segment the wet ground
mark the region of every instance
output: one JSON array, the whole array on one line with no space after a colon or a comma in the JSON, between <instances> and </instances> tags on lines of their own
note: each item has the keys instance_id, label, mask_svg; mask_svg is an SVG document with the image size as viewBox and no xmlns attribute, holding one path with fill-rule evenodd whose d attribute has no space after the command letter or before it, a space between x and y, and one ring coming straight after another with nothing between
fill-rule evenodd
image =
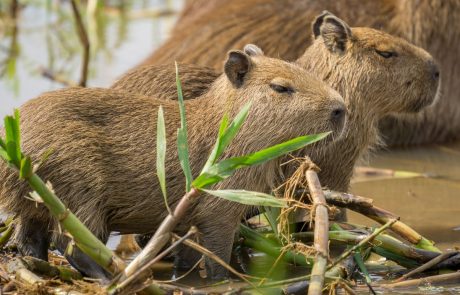
<instances>
[{"instance_id":1,"label":"wet ground","mask_svg":"<svg viewBox=\"0 0 460 295\"><path fill-rule=\"evenodd\" d=\"M423 235L437 242L442 250L460 246L460 142L402 150L381 151L372 156L368 164L373 167L424 173L429 177L405 178L368 179L354 183L352 187L353 193L372 198L377 205L401 216L403 221L413 227ZM15 37L8 24L12 21L7 17L7 1L0 1L0 10L3 14L0 18L0 74L0 118L9 113L16 107L45 91L61 88L63 85L43 77L40 72L47 71L60 75L71 81L78 81L81 61L81 47L76 34L69 4L52 1L25 1L27 7L21 11ZM178 0L171 1L151 0L149 1L113 1L113 6L104 8L92 16L90 9L84 16L88 26L92 46L90 67L89 86L107 87L119 76L138 63L165 39L176 17L170 11L178 11L182 1ZM371 224L366 218L350 213L350 221L360 224ZM158 17L152 17L160 11L165 15ZM455 288L445 292L456 292ZM425 290L429 293L437 290Z\"/></svg>"}]
</instances>

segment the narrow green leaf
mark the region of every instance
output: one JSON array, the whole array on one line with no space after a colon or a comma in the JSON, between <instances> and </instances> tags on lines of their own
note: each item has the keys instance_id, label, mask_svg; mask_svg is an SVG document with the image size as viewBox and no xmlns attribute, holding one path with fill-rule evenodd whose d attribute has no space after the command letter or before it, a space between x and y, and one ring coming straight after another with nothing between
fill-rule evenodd
<instances>
[{"instance_id":1,"label":"narrow green leaf","mask_svg":"<svg viewBox=\"0 0 460 295\"><path fill-rule=\"evenodd\" d=\"M267 207L263 207L264 211L264 213L263 213L266 217L276 237L280 236L279 235L278 228L278 218L280 214L280 210L279 208Z\"/></svg>"},{"instance_id":2,"label":"narrow green leaf","mask_svg":"<svg viewBox=\"0 0 460 295\"><path fill-rule=\"evenodd\" d=\"M222 136L221 145L219 149L218 156L220 156L234 138L241 128L247 117L250 108L252 104L252 100L245 105L243 107L240 111L235 117L231 124L228 128L224 135Z\"/></svg>"},{"instance_id":3,"label":"narrow green leaf","mask_svg":"<svg viewBox=\"0 0 460 295\"><path fill-rule=\"evenodd\" d=\"M171 213L168 203L167 196L165 174L165 168L166 146L166 134L164 116L163 109L161 105L158 110L157 127L157 154L156 165L157 175L162 192L164 199L165 205L169 213Z\"/></svg>"},{"instance_id":4,"label":"narrow green leaf","mask_svg":"<svg viewBox=\"0 0 460 295\"><path fill-rule=\"evenodd\" d=\"M243 190L209 190L201 189L205 192L211 195L224 199L242 204L248 205L259 206L284 207L287 205L283 199L279 199L271 195L266 194L258 192L249 191Z\"/></svg>"},{"instance_id":5,"label":"narrow green leaf","mask_svg":"<svg viewBox=\"0 0 460 295\"><path fill-rule=\"evenodd\" d=\"M178 70L178 66L176 61L175 65L176 73L176 81L177 89L178 93L179 107L181 122L181 128L178 129L177 138L178 154L181 166L184 172L186 180L186 190L187 192L191 190L192 177L189 159L189 153L187 137L187 128L185 111L185 107L181 85Z\"/></svg>"},{"instance_id":6,"label":"narrow green leaf","mask_svg":"<svg viewBox=\"0 0 460 295\"><path fill-rule=\"evenodd\" d=\"M14 122L15 138L14 140L16 144L16 155L19 160L21 160L22 156L21 149L20 130L20 116L19 111L20 110L16 109L14 111Z\"/></svg>"},{"instance_id":7,"label":"narrow green leaf","mask_svg":"<svg viewBox=\"0 0 460 295\"><path fill-rule=\"evenodd\" d=\"M217 139L215 144L209 156L207 161L204 166L202 170L202 172L207 170L211 165L215 163L215 162L219 156L218 154L219 146L220 148L222 138L225 133L226 129L228 125L228 116L229 115L225 114L224 115L221 122Z\"/></svg>"},{"instance_id":8,"label":"narrow green leaf","mask_svg":"<svg viewBox=\"0 0 460 295\"><path fill-rule=\"evenodd\" d=\"M202 170L202 172L206 172L209 167L214 164L234 138L239 131L242 125L246 119L252 102L248 102L240 111L236 116L229 127L227 129L228 121L228 116L229 115L225 114L222 120L219 130L219 134L215 145L205 165Z\"/></svg>"},{"instance_id":9,"label":"narrow green leaf","mask_svg":"<svg viewBox=\"0 0 460 295\"><path fill-rule=\"evenodd\" d=\"M21 161L20 168L20 178L25 179L29 178L32 175L33 171L32 164L30 158L31 157L23 157Z\"/></svg>"},{"instance_id":10,"label":"narrow green leaf","mask_svg":"<svg viewBox=\"0 0 460 295\"><path fill-rule=\"evenodd\" d=\"M209 167L206 171L198 176L193 182L193 186L197 188L203 188L207 186L220 181L232 175L234 171L240 168L261 164L262 163L276 158L302 148L307 145L319 141L331 133L329 132L313 135L302 136L274 146L267 148L245 156L230 158L222 161Z\"/></svg>"},{"instance_id":11,"label":"narrow green leaf","mask_svg":"<svg viewBox=\"0 0 460 295\"><path fill-rule=\"evenodd\" d=\"M366 281L366 283L370 285L372 282L371 278L367 269L364 263L363 258L360 252L359 251L354 253L354 259L363 274Z\"/></svg>"}]
</instances>

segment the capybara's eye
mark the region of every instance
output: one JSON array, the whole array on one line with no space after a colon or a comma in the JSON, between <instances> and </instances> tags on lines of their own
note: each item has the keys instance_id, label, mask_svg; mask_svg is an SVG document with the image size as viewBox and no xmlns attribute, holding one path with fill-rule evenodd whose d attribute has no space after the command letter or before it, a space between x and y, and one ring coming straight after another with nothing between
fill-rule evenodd
<instances>
[{"instance_id":1,"label":"capybara's eye","mask_svg":"<svg viewBox=\"0 0 460 295\"><path fill-rule=\"evenodd\" d=\"M294 91L291 87L283 86L278 84L270 83L270 87L275 91L279 93L285 93L290 94L294 92Z\"/></svg>"},{"instance_id":2,"label":"capybara's eye","mask_svg":"<svg viewBox=\"0 0 460 295\"><path fill-rule=\"evenodd\" d=\"M385 58L397 57L397 53L396 52L388 51L382 51L375 49L375 52L381 56Z\"/></svg>"}]
</instances>

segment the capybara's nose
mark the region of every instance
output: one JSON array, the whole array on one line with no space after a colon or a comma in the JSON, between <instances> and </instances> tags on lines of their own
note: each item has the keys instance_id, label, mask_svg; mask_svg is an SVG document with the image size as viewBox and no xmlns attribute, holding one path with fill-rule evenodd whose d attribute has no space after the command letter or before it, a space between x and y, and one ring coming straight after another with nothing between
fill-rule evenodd
<instances>
[{"instance_id":1,"label":"capybara's nose","mask_svg":"<svg viewBox=\"0 0 460 295\"><path fill-rule=\"evenodd\" d=\"M439 80L440 76L440 72L439 67L435 61L433 60L428 61L429 69L431 75L434 80Z\"/></svg>"},{"instance_id":2,"label":"capybara's nose","mask_svg":"<svg viewBox=\"0 0 460 295\"><path fill-rule=\"evenodd\" d=\"M333 109L330 116L330 119L332 123L337 129L341 131L344 126L345 121L346 117L346 109L344 106L340 106Z\"/></svg>"}]
</instances>

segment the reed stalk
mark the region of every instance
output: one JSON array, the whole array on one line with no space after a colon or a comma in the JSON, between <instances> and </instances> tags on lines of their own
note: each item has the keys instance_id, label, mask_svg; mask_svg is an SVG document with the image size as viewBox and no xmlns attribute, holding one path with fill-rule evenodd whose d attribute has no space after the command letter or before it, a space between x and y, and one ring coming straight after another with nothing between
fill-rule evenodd
<instances>
[{"instance_id":1,"label":"reed stalk","mask_svg":"<svg viewBox=\"0 0 460 295\"><path fill-rule=\"evenodd\" d=\"M328 243L329 219L328 214L328 209L321 185L319 181L317 173L319 169L310 159L306 159L309 166L305 174L313 204L313 210L315 211L314 220L314 247L316 251L315 259L311 274L310 283L308 289L308 294L315 295L321 295L324 284L324 278L328 261L329 254Z\"/></svg>"}]
</instances>

